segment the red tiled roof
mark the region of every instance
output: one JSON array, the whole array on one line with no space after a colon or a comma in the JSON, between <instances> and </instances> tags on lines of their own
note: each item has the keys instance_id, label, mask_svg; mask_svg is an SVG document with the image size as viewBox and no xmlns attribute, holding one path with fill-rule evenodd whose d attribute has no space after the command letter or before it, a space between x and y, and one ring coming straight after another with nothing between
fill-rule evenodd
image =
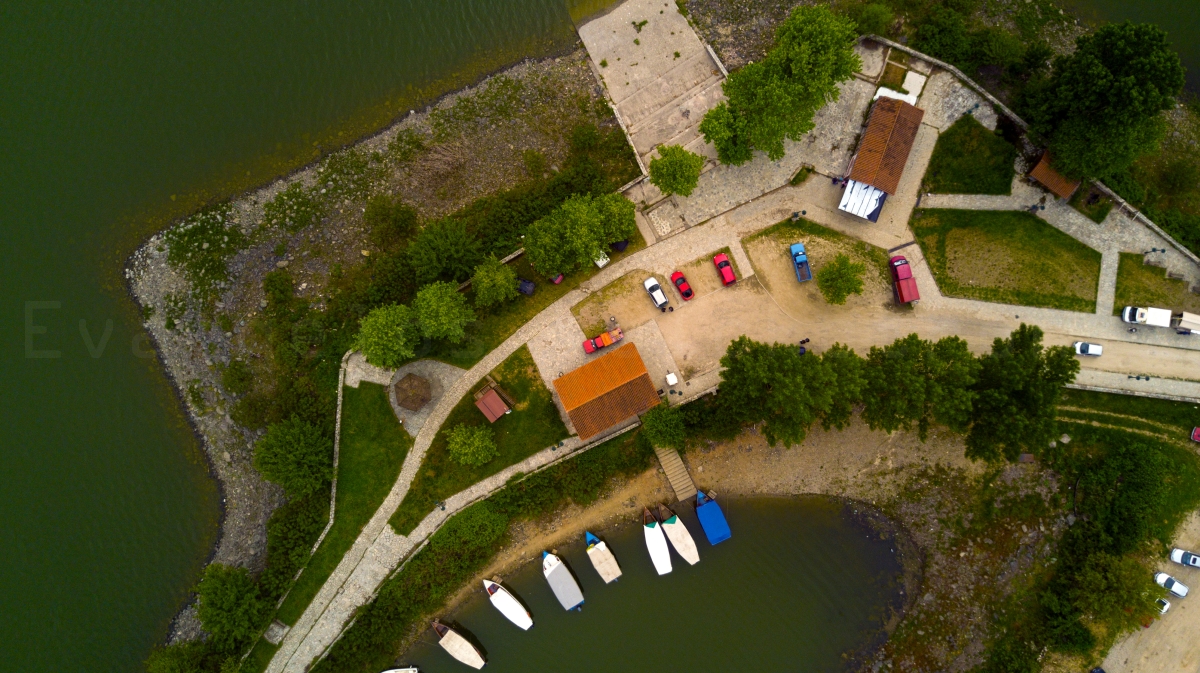
<instances>
[{"instance_id":1,"label":"red tiled roof","mask_svg":"<svg viewBox=\"0 0 1200 673\"><path fill-rule=\"evenodd\" d=\"M557 379L553 383L579 437L585 440L631 417L642 413L660 402L657 392L634 344L627 344Z\"/></svg>"},{"instance_id":2,"label":"red tiled roof","mask_svg":"<svg viewBox=\"0 0 1200 673\"><path fill-rule=\"evenodd\" d=\"M1029 176L1044 186L1059 197L1067 199L1073 195L1080 185L1080 180L1070 180L1051 167L1052 158L1047 150L1042 156L1034 169L1030 172Z\"/></svg>"},{"instance_id":3,"label":"red tiled roof","mask_svg":"<svg viewBox=\"0 0 1200 673\"><path fill-rule=\"evenodd\" d=\"M495 389L491 389L474 402L478 409L488 418L489 422L494 422L504 415L509 411L509 407L500 397Z\"/></svg>"},{"instance_id":4,"label":"red tiled roof","mask_svg":"<svg viewBox=\"0 0 1200 673\"><path fill-rule=\"evenodd\" d=\"M889 194L895 194L923 116L924 111L903 101L890 98L880 98L874 105L865 131L862 137L848 177L857 182L870 185Z\"/></svg>"}]
</instances>

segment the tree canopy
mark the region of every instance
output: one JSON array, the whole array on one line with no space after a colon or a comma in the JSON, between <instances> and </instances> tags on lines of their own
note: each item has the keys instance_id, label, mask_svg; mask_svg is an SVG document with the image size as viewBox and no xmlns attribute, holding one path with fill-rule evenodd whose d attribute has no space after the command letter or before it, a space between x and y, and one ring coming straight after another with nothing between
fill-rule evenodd
<instances>
[{"instance_id":1,"label":"tree canopy","mask_svg":"<svg viewBox=\"0 0 1200 673\"><path fill-rule=\"evenodd\" d=\"M839 305L844 304L850 294L862 295L863 290L862 276L866 269L865 264L852 261L845 253L840 253L832 260L823 266L816 274L816 279L818 288L828 303Z\"/></svg>"},{"instance_id":2,"label":"tree canopy","mask_svg":"<svg viewBox=\"0 0 1200 673\"><path fill-rule=\"evenodd\" d=\"M332 442L319 428L294 416L286 420L270 425L265 434L255 443L253 463L256 469L267 479L281 486L289 498L295 499L303 497L326 486L333 478Z\"/></svg>"},{"instance_id":3,"label":"tree canopy","mask_svg":"<svg viewBox=\"0 0 1200 673\"><path fill-rule=\"evenodd\" d=\"M1092 34L1078 37L1074 54L1057 57L1050 81L1028 94L1026 107L1034 131L1048 138L1057 168L1071 177L1095 177L1125 168L1140 155L1154 150L1164 130L1159 114L1173 106L1184 84L1184 71L1177 53L1170 48L1165 31L1152 24L1125 23L1105 25Z\"/></svg>"},{"instance_id":4,"label":"tree canopy","mask_svg":"<svg viewBox=\"0 0 1200 673\"><path fill-rule=\"evenodd\" d=\"M975 394L972 389L980 366L963 339L956 336L945 337L935 343L922 339L914 333L884 347L872 347L866 360L863 418L871 428L891 432L899 429L908 430L916 423L921 440L926 438L931 424L939 423L959 432L966 431Z\"/></svg>"},{"instance_id":5,"label":"tree canopy","mask_svg":"<svg viewBox=\"0 0 1200 673\"><path fill-rule=\"evenodd\" d=\"M649 166L650 182L660 189L665 195L678 194L685 197L690 195L695 189L705 161L704 157L688 151L678 144L659 148L660 156L652 160Z\"/></svg>"},{"instance_id":6,"label":"tree canopy","mask_svg":"<svg viewBox=\"0 0 1200 673\"><path fill-rule=\"evenodd\" d=\"M599 197L583 194L570 197L547 216L531 224L525 237L525 248L532 264L539 273L549 276L570 272L606 256L609 244L629 238L637 232L633 203L620 194L611 193Z\"/></svg>"},{"instance_id":7,"label":"tree canopy","mask_svg":"<svg viewBox=\"0 0 1200 673\"><path fill-rule=\"evenodd\" d=\"M465 222L455 218L444 218L427 224L409 244L406 255L418 286L440 280L461 282L469 278L474 267L482 259L482 242L467 230Z\"/></svg>"},{"instance_id":8,"label":"tree canopy","mask_svg":"<svg viewBox=\"0 0 1200 673\"><path fill-rule=\"evenodd\" d=\"M719 400L727 413L744 424L765 421L764 434L772 446L781 441L788 445L801 443L814 420L830 411L835 377L822 360L814 355L800 355L797 346L759 343L743 336L731 343L721 361L722 367Z\"/></svg>"},{"instance_id":9,"label":"tree canopy","mask_svg":"<svg viewBox=\"0 0 1200 673\"><path fill-rule=\"evenodd\" d=\"M966 440L968 458L995 461L1004 459L1014 462L1023 451L1042 455L1056 431L1056 408L1063 385L1072 381L1081 367L1068 346L1043 347L1040 327L1023 324L1006 339L995 338L991 352L981 357L979 377L974 389L976 394L973 404L972 425Z\"/></svg>"},{"instance_id":10,"label":"tree canopy","mask_svg":"<svg viewBox=\"0 0 1200 673\"><path fill-rule=\"evenodd\" d=\"M413 303L413 307L421 334L428 338L446 339L454 343L460 343L465 336L465 327L476 319L474 313L467 303L466 296L460 292L454 284L447 282L437 282L428 285L419 290Z\"/></svg>"},{"instance_id":11,"label":"tree canopy","mask_svg":"<svg viewBox=\"0 0 1200 673\"><path fill-rule=\"evenodd\" d=\"M471 287L474 292L476 306L481 308L505 302L515 298L518 294L516 272L509 266L500 262L495 256L489 256L479 265L475 269L471 282Z\"/></svg>"},{"instance_id":12,"label":"tree canopy","mask_svg":"<svg viewBox=\"0 0 1200 673\"><path fill-rule=\"evenodd\" d=\"M866 383L864 375L864 361L852 349L836 342L832 347L825 351L821 356L822 361L833 377L834 381L830 387L831 401L828 410L822 414L822 426L826 429L835 428L839 430L845 429L848 425L855 406L860 403Z\"/></svg>"},{"instance_id":13,"label":"tree canopy","mask_svg":"<svg viewBox=\"0 0 1200 673\"><path fill-rule=\"evenodd\" d=\"M784 139L798 141L814 126L813 117L817 110L839 97L838 83L850 79L861 64L853 48L857 34L855 23L846 17L836 15L826 7L800 6L777 29L775 44L763 61L749 64L729 76L722 88L728 100L709 111L699 127L707 142L715 144L721 162L739 165L750 160L754 149L764 151L773 161L784 157Z\"/></svg>"},{"instance_id":14,"label":"tree canopy","mask_svg":"<svg viewBox=\"0 0 1200 673\"><path fill-rule=\"evenodd\" d=\"M197 612L204 629L209 633L216 648L222 652L235 653L249 643L257 636L266 612L271 607L260 600L257 586L245 568L228 566L220 563L212 563L207 566L197 590L199 597Z\"/></svg>"},{"instance_id":15,"label":"tree canopy","mask_svg":"<svg viewBox=\"0 0 1200 673\"><path fill-rule=\"evenodd\" d=\"M680 449L685 448L686 440L686 431L683 417L678 408L670 407L665 404L658 404L643 415L641 420L643 430L653 446Z\"/></svg>"},{"instance_id":16,"label":"tree canopy","mask_svg":"<svg viewBox=\"0 0 1200 673\"><path fill-rule=\"evenodd\" d=\"M451 458L459 464L469 466L477 466L485 464L494 458L499 453L491 428L483 425L471 425L459 424L448 433L448 451Z\"/></svg>"},{"instance_id":17,"label":"tree canopy","mask_svg":"<svg viewBox=\"0 0 1200 673\"><path fill-rule=\"evenodd\" d=\"M359 332L354 343L354 348L361 351L368 362L374 365L387 368L394 368L415 355L415 348L421 338L413 310L406 306L393 304L376 308L361 320Z\"/></svg>"}]
</instances>

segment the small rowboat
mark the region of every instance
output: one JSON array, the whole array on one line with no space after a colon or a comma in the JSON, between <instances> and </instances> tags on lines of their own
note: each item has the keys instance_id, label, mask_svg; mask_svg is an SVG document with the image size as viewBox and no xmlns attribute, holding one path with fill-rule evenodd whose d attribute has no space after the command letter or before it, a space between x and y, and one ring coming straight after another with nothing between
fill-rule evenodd
<instances>
[{"instance_id":1,"label":"small rowboat","mask_svg":"<svg viewBox=\"0 0 1200 673\"><path fill-rule=\"evenodd\" d=\"M483 580L484 587L493 606L509 620L523 630L527 630L532 627L533 621L530 613L510 592L499 583L498 578L491 580Z\"/></svg>"},{"instance_id":2,"label":"small rowboat","mask_svg":"<svg viewBox=\"0 0 1200 673\"><path fill-rule=\"evenodd\" d=\"M610 583L618 579L622 574L620 567L611 551L607 547L606 543L589 532L584 532L587 543L587 554L597 572L606 583Z\"/></svg>"},{"instance_id":3,"label":"small rowboat","mask_svg":"<svg viewBox=\"0 0 1200 673\"><path fill-rule=\"evenodd\" d=\"M486 662L482 654L473 644L453 629L435 620L431 623L439 638L439 645L455 659L475 669L481 669Z\"/></svg>"},{"instance_id":4,"label":"small rowboat","mask_svg":"<svg viewBox=\"0 0 1200 673\"><path fill-rule=\"evenodd\" d=\"M664 533L678 554L691 565L695 565L700 560L695 542L685 525L674 512L660 503L658 507Z\"/></svg>"},{"instance_id":5,"label":"small rowboat","mask_svg":"<svg viewBox=\"0 0 1200 673\"><path fill-rule=\"evenodd\" d=\"M721 508L713 495L700 491L697 496L696 505L696 514L707 538L712 546L731 538L731 530Z\"/></svg>"},{"instance_id":6,"label":"small rowboat","mask_svg":"<svg viewBox=\"0 0 1200 673\"><path fill-rule=\"evenodd\" d=\"M581 609L584 599L582 592L575 578L557 555L543 551L543 573L554 594L564 609L569 610Z\"/></svg>"},{"instance_id":7,"label":"small rowboat","mask_svg":"<svg viewBox=\"0 0 1200 673\"><path fill-rule=\"evenodd\" d=\"M644 508L643 515L644 532L648 550L655 569L659 575L664 575L673 571L667 542L662 529L657 520L648 508Z\"/></svg>"}]
</instances>

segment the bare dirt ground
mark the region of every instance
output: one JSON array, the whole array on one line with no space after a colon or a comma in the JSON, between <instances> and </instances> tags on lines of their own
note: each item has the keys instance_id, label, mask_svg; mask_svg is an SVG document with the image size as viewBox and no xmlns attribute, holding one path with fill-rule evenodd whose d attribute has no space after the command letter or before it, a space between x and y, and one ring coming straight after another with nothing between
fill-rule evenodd
<instances>
[{"instance_id":1,"label":"bare dirt ground","mask_svg":"<svg viewBox=\"0 0 1200 673\"><path fill-rule=\"evenodd\" d=\"M593 337L608 326L612 317L616 317L616 323L625 330L629 330L648 322L659 315L659 310L655 309L642 285L643 281L655 274L642 270L636 270L628 273L599 291L592 294L571 309L581 329L589 337ZM659 283L671 300L668 278L656 276Z\"/></svg>"}]
</instances>

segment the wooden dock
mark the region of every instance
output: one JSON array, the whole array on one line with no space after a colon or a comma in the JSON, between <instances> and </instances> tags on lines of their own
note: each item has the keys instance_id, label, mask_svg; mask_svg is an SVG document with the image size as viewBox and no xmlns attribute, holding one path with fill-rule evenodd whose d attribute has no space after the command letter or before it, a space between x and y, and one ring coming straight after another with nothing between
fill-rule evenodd
<instances>
[{"instance_id":1,"label":"wooden dock","mask_svg":"<svg viewBox=\"0 0 1200 673\"><path fill-rule=\"evenodd\" d=\"M683 501L696 495L697 490L684 463L676 450L672 448L662 448L656 447L655 451L662 467L675 493L677 501Z\"/></svg>"}]
</instances>

